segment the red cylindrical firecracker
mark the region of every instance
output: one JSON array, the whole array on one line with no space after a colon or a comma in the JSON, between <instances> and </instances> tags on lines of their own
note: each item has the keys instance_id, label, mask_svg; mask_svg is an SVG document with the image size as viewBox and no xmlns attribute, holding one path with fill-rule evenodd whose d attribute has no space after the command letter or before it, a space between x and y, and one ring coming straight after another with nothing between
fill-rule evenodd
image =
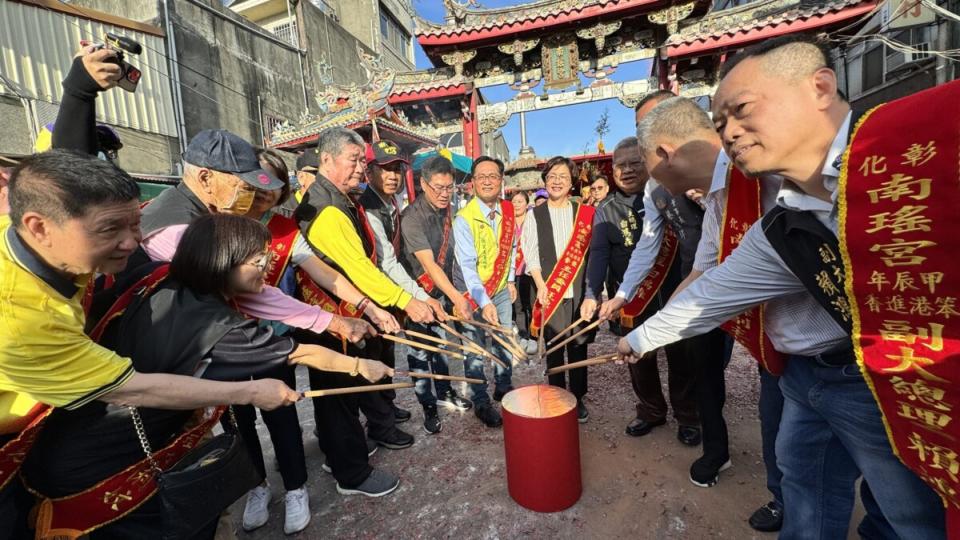
<instances>
[{"instance_id":1,"label":"red cylindrical firecracker","mask_svg":"<svg viewBox=\"0 0 960 540\"><path fill-rule=\"evenodd\" d=\"M512 390L502 399L503 423L508 490L512 498L523 507L540 512L556 512L568 508L577 502L582 493L579 435L575 397L565 389L547 385L533 385Z\"/></svg>"}]
</instances>

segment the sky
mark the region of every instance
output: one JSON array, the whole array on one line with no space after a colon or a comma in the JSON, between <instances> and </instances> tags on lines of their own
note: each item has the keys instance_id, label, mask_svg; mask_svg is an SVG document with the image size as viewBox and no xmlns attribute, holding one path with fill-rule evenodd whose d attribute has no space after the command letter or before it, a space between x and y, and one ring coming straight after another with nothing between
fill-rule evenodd
<instances>
[{"instance_id":1,"label":"sky","mask_svg":"<svg viewBox=\"0 0 960 540\"><path fill-rule=\"evenodd\" d=\"M620 139L635 134L633 111L624 106L616 99L533 112L526 114L527 144L533 147L538 157L547 158L557 155L569 156L586 153L595 153L598 136L594 131L599 117L607 110L610 131L604 138L605 147L609 153ZM639 80L648 77L650 73L650 60L620 65L609 78L615 81ZM444 11L442 0L413 0L413 6L422 18L439 23L443 21ZM520 147L520 126L519 115L513 115L508 123L502 129L512 156L516 157ZM516 93L505 86L485 88L481 91L488 103L506 101ZM480 0L483 7L492 8L526 3L531 0ZM422 69L434 67L415 39L416 67ZM535 91L539 94L543 91L538 87ZM581 77L585 81L588 85L590 80Z\"/></svg>"}]
</instances>

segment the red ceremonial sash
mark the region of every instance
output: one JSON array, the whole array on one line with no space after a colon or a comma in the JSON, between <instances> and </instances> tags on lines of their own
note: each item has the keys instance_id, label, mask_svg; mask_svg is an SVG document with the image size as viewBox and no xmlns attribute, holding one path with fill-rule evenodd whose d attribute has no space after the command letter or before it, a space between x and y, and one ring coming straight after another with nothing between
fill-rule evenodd
<instances>
[{"instance_id":1,"label":"red ceremonial sash","mask_svg":"<svg viewBox=\"0 0 960 540\"><path fill-rule=\"evenodd\" d=\"M273 287L278 285L288 264L294 243L299 230L298 225L295 220L286 217L278 214L273 214L266 226L271 234L272 238L269 248L271 259L265 282Z\"/></svg>"},{"instance_id":2,"label":"red ceremonial sash","mask_svg":"<svg viewBox=\"0 0 960 540\"><path fill-rule=\"evenodd\" d=\"M106 524L122 518L146 502L157 490L155 472L147 457L136 463L81 492L62 498L42 500L37 517L37 538L48 539L76 538ZM169 264L163 264L135 283L121 294L90 333L91 339L98 342L110 321L122 315L135 297L146 295L164 281L169 272ZM217 423L225 408L216 409L211 417L186 431L165 447L152 455L161 469L167 469L181 459Z\"/></svg>"},{"instance_id":3,"label":"red ceremonial sash","mask_svg":"<svg viewBox=\"0 0 960 540\"><path fill-rule=\"evenodd\" d=\"M721 227L718 263L722 263L740 243L747 231L763 214L761 203L761 182L757 179L747 177L731 163L728 169L726 188L726 200ZM722 328L748 350L767 372L776 375L782 374L786 357L774 349L764 330L764 305L760 305L722 324Z\"/></svg>"},{"instance_id":4,"label":"red ceremonial sash","mask_svg":"<svg viewBox=\"0 0 960 540\"><path fill-rule=\"evenodd\" d=\"M515 223L515 218L511 201L501 200L501 212L502 218L498 243L498 254L495 260L492 274L484 283L484 287L488 296L492 298L497 291L498 286L508 271L513 247ZM463 294L470 304L471 308L475 310L479 308L475 300L470 296L468 291Z\"/></svg>"},{"instance_id":5,"label":"red ceremonial sash","mask_svg":"<svg viewBox=\"0 0 960 540\"><path fill-rule=\"evenodd\" d=\"M325 311L341 316L355 318L360 318L363 314L358 311L354 305L343 300L337 301L330 295L314 282L307 272L299 268L295 272L295 279L302 299L305 303L321 307Z\"/></svg>"},{"instance_id":6,"label":"red ceremonial sash","mask_svg":"<svg viewBox=\"0 0 960 540\"><path fill-rule=\"evenodd\" d=\"M37 515L37 540L50 540L68 538L73 539L123 517L138 508L157 492L156 473L148 459L144 459L113 475L86 490L66 497L42 500ZM173 442L153 454L153 458L162 471L170 468L199 443L218 421L226 408L218 407L211 416L177 437Z\"/></svg>"},{"instance_id":7,"label":"red ceremonial sash","mask_svg":"<svg viewBox=\"0 0 960 540\"><path fill-rule=\"evenodd\" d=\"M628 328L634 328L639 317L644 311L664 282L675 259L678 248L678 238L670 226L664 226L660 249L651 269L638 288L634 298L622 307L620 319L621 325Z\"/></svg>"},{"instance_id":8,"label":"red ceremonial sash","mask_svg":"<svg viewBox=\"0 0 960 540\"><path fill-rule=\"evenodd\" d=\"M2 491L17 472L27 453L33 444L45 419L53 409L49 405L36 404L27 415L29 423L21 430L17 436L0 447L0 491Z\"/></svg>"},{"instance_id":9,"label":"red ceremonial sash","mask_svg":"<svg viewBox=\"0 0 960 540\"><path fill-rule=\"evenodd\" d=\"M549 321L562 301L564 295L570 287L584 264L592 236L592 224L595 211L594 207L580 203L573 225L572 233L562 254L545 282L547 301L547 306L540 305L539 301L535 302L531 319L530 332L534 337L538 337L541 330Z\"/></svg>"},{"instance_id":10,"label":"red ceremonial sash","mask_svg":"<svg viewBox=\"0 0 960 540\"><path fill-rule=\"evenodd\" d=\"M445 263L448 250L449 242L452 226L452 209L448 205L447 217L444 224L443 237L439 253L436 260L438 267L443 268ZM436 285L425 270L421 275L416 278L417 282L427 293L431 293Z\"/></svg>"},{"instance_id":11,"label":"red ceremonial sash","mask_svg":"<svg viewBox=\"0 0 960 540\"><path fill-rule=\"evenodd\" d=\"M860 118L843 160L839 182L839 226L841 251L846 270L846 291L853 320L852 338L857 360L881 410L889 440L898 458L940 495L946 507L948 537L960 539L960 424L951 416L960 410L960 327L954 319L960 319L960 279L952 272L960 245L957 210L960 205L960 81L955 81L879 106Z\"/></svg>"},{"instance_id":12,"label":"red ceremonial sash","mask_svg":"<svg viewBox=\"0 0 960 540\"><path fill-rule=\"evenodd\" d=\"M369 242L371 252L369 255L371 262L375 265L377 265L376 247L376 238L367 218L365 210L359 202L353 202L358 212L358 216L361 227Z\"/></svg>"}]
</instances>

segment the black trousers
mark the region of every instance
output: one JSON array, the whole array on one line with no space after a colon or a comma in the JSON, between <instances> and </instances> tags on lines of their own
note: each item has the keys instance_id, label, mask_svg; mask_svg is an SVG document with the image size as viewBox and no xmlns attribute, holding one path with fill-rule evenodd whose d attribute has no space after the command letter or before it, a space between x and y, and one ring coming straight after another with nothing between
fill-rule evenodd
<instances>
[{"instance_id":1,"label":"black trousers","mask_svg":"<svg viewBox=\"0 0 960 540\"><path fill-rule=\"evenodd\" d=\"M529 338L529 326L531 321L533 305L535 303L536 289L532 277L524 274L516 275L516 283L518 291L518 297L514 304L514 321L522 337Z\"/></svg>"},{"instance_id":2,"label":"black trousers","mask_svg":"<svg viewBox=\"0 0 960 540\"><path fill-rule=\"evenodd\" d=\"M370 436L374 438L384 437L395 429L395 417L393 403L396 395L394 390L388 390L377 392L365 392L358 395L360 409L367 419L367 430ZM348 355L377 360L392 368L395 364L394 350L394 343L378 338L367 339L363 350L348 344ZM379 384L388 383L392 381L391 377L386 377L376 383ZM362 382L369 384L366 380L361 378Z\"/></svg>"},{"instance_id":3,"label":"black trousers","mask_svg":"<svg viewBox=\"0 0 960 540\"><path fill-rule=\"evenodd\" d=\"M696 391L698 366L695 357L690 354L691 350L683 340L664 347L667 361L669 397L675 418L680 425L695 426L700 423L698 411L699 407ZM667 414L667 403L663 395L656 351L651 351L637 362L629 366L631 384L638 399L637 408L637 418L650 422L663 420ZM674 263L664 283L639 318L640 322L644 321L662 308L681 280L679 260Z\"/></svg>"},{"instance_id":4,"label":"black trousers","mask_svg":"<svg viewBox=\"0 0 960 540\"><path fill-rule=\"evenodd\" d=\"M307 474L301 428L296 407L291 405L270 411L259 410L261 417L269 432L279 467L285 490L290 491L303 487L307 479ZM252 405L233 406L240 432L254 465L265 478L266 472L261 442L256 428L256 410ZM291 388L296 388L295 373L294 366L284 366L276 372L265 377L281 379Z\"/></svg>"},{"instance_id":5,"label":"black trousers","mask_svg":"<svg viewBox=\"0 0 960 540\"><path fill-rule=\"evenodd\" d=\"M721 329L715 329L707 333L683 341L687 357L694 358L699 368L696 380L696 394L702 431L703 456L721 466L729 458L728 435L727 428L723 415L723 408L725 404L725 369L727 362L727 336Z\"/></svg>"},{"instance_id":6,"label":"black trousers","mask_svg":"<svg viewBox=\"0 0 960 540\"><path fill-rule=\"evenodd\" d=\"M319 437L318 442L331 467L333 476L342 487L353 488L365 481L372 471L368 462L366 436L359 418L360 405L358 396L364 394L350 394L346 395L313 398L314 416ZM340 373L333 373L309 369L310 388L316 390L364 384L362 378ZM301 331L295 331L294 336L298 342L318 344L336 350L342 350L341 341L326 334L322 335Z\"/></svg>"},{"instance_id":7,"label":"black trousers","mask_svg":"<svg viewBox=\"0 0 960 540\"><path fill-rule=\"evenodd\" d=\"M566 363L571 363L586 359L588 351L588 345L593 339L595 332L590 332L546 356L547 369L564 365L564 356L566 352ZM544 329L544 339L547 343L579 317L578 309L574 310L574 301L569 299L562 301ZM566 375L569 374L569 389L579 401L587 392L587 368L578 368L555 374L548 377L549 384L567 389L566 380ZM575 305L579 308L580 301Z\"/></svg>"}]
</instances>

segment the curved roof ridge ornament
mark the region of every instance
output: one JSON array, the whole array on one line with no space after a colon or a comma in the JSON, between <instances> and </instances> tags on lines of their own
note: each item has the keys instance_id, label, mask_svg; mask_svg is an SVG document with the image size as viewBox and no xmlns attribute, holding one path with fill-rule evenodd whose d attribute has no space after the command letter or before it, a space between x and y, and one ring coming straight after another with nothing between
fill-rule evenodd
<instances>
[{"instance_id":1,"label":"curved roof ridge ornament","mask_svg":"<svg viewBox=\"0 0 960 540\"><path fill-rule=\"evenodd\" d=\"M667 33L671 36L677 33L679 28L679 22L689 16L693 11L698 1L694 0L684 4L675 5L649 14L648 19L650 22L667 27Z\"/></svg>"},{"instance_id":2,"label":"curved roof ridge ornament","mask_svg":"<svg viewBox=\"0 0 960 540\"><path fill-rule=\"evenodd\" d=\"M482 8L482 7L477 0L465 0L464 2L460 2L457 0L443 0L443 4L445 9L445 21L449 22L451 21L458 25L462 24L466 21L467 9L468 7L475 8Z\"/></svg>"}]
</instances>

